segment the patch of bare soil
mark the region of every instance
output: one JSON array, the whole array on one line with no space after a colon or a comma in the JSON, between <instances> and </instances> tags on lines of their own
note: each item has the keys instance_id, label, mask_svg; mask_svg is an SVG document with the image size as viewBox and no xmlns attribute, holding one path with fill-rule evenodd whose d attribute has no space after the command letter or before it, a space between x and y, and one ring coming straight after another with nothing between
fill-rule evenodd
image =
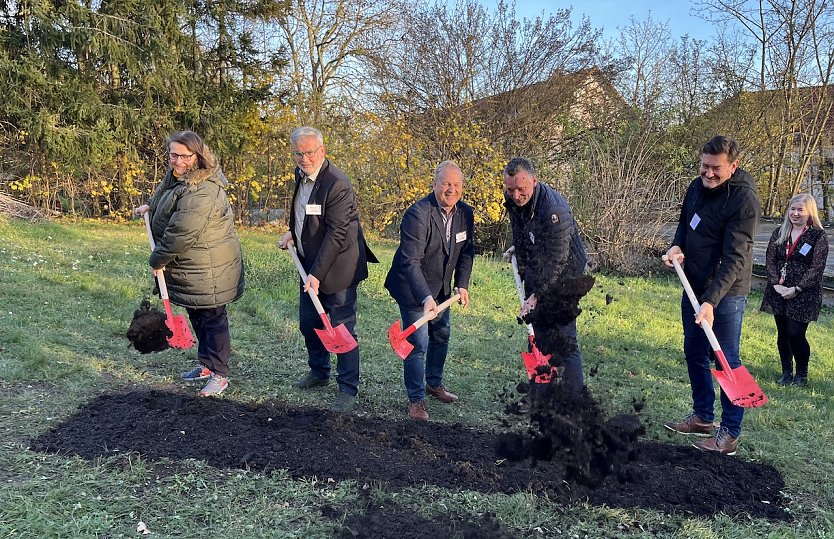
<instances>
[{"instance_id":1,"label":"patch of bare soil","mask_svg":"<svg viewBox=\"0 0 834 539\"><path fill-rule=\"evenodd\" d=\"M218 468L242 468L266 473L280 468L299 478L319 477L357 481L358 485L372 484L393 491L426 483L449 489L510 493L529 490L548 495L557 505L583 502L614 507L645 507L669 513L711 515L719 512L769 519L788 519L781 494L785 483L773 466L705 453L691 447L638 441L617 474L607 474L596 487L568 482L571 445L549 447L549 459L508 460L497 456L496 449L506 435L474 429L466 425L397 421L371 417L342 416L325 410L289 407L278 400L254 405L155 389L135 389L99 395L65 421L31 442L32 450L81 456L88 459L130 452L141 453L147 460L196 458ZM394 527L396 520L414 518L411 510L384 518Z\"/></svg>"},{"instance_id":2,"label":"patch of bare soil","mask_svg":"<svg viewBox=\"0 0 834 539\"><path fill-rule=\"evenodd\" d=\"M128 329L126 336L135 349L142 354L163 351L170 347L167 339L174 335L166 325L166 314L151 306L148 299L144 298L139 308L134 312L134 316Z\"/></svg>"}]
</instances>

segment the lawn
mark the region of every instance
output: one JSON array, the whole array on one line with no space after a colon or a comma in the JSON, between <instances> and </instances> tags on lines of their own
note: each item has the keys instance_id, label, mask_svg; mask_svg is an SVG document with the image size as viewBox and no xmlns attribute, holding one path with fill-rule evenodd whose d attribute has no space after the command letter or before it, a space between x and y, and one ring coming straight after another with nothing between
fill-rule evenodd
<instances>
[{"instance_id":1,"label":"lawn","mask_svg":"<svg viewBox=\"0 0 834 539\"><path fill-rule=\"evenodd\" d=\"M130 347L124 335L136 308L152 292L143 225L64 221L32 224L0 218L0 292L3 298L0 325L0 537L138 537L137 527L142 521L155 537L344 537L350 507L390 506L432 522L447 516L483 524L481 537L834 537L834 498L827 478L834 476L832 381L834 373L834 314L828 309L808 330L812 351L809 387L776 387L780 372L772 316L757 311L762 296L753 292L746 311L741 357L771 401L746 415L738 455L724 458L774 466L784 479L785 520L769 520L736 514L691 515L685 512L599 505L590 501L562 504L533 489L510 492L484 492L420 482L403 489L387 489L385 484L274 470L213 466L210 459L184 459L126 451L87 458L69 453L31 450L33 440L69 421L95 398L132 391L160 391L189 397L200 388L177 383L176 374L195 364L194 350L141 355ZM634 402L646 399L639 415L646 429L645 440L682 446L691 441L664 430L663 421L678 418L689 410L689 389L682 357L679 314L680 284L658 261L657 274L644 277L597 276L597 286L583 299L579 330L589 389L607 416L634 412ZM288 409L317 410L329 408L335 388L300 392L290 386L306 369L305 347L297 329L297 275L287 254L276 249L280 230L240 230L246 262L247 292L230 310L233 352L231 385L217 404L239 405L243 411L278 406ZM430 404L431 421L437 428L462 424L487 433L507 428L507 397L523 377L521 354L526 334L514 319L519 304L509 266L498 258L476 258L469 309L453 306L451 343L445 384L462 398L453 405ZM382 284L396 244L371 240L380 261L361 288L357 329L362 357L362 380L356 414L362 419L383 421L395 431L407 423L401 365L387 342L386 329L399 315ZM316 446L297 447L315 459ZM406 536L425 536L418 527Z\"/></svg>"}]
</instances>

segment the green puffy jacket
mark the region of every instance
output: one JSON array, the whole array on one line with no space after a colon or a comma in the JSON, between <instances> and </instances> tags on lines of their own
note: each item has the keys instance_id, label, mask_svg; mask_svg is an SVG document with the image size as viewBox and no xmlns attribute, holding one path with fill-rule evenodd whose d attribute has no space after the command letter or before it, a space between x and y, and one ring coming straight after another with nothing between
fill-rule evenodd
<instances>
[{"instance_id":1,"label":"green puffy jacket","mask_svg":"<svg viewBox=\"0 0 834 539\"><path fill-rule=\"evenodd\" d=\"M149 201L152 234L157 245L149 259L150 267L157 269L164 266L169 295L172 302L183 307L198 308L218 307L233 302L244 293L244 279L241 246L234 229L234 214L224 190L228 182L213 158L209 158L210 168L194 169L177 179L170 169Z\"/></svg>"}]
</instances>

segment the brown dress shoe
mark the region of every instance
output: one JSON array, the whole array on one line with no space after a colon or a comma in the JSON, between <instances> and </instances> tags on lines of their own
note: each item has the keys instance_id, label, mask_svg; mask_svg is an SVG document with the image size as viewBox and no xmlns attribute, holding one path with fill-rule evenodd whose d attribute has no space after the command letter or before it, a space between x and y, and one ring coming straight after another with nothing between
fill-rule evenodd
<instances>
[{"instance_id":1,"label":"brown dress shoe","mask_svg":"<svg viewBox=\"0 0 834 539\"><path fill-rule=\"evenodd\" d=\"M427 393L442 402L447 403L451 403L459 399L457 396L447 391L443 385L441 385L435 388L427 385L425 389Z\"/></svg>"},{"instance_id":2,"label":"brown dress shoe","mask_svg":"<svg viewBox=\"0 0 834 539\"><path fill-rule=\"evenodd\" d=\"M429 418L426 408L424 399L416 402L409 402L407 409L407 412L410 418L420 421L427 421Z\"/></svg>"},{"instance_id":3,"label":"brown dress shoe","mask_svg":"<svg viewBox=\"0 0 834 539\"><path fill-rule=\"evenodd\" d=\"M691 413L680 421L667 422L663 426L672 431L683 434L690 434L703 437L712 436L715 432L715 427L714 423L702 420L696 413Z\"/></svg>"},{"instance_id":4,"label":"brown dress shoe","mask_svg":"<svg viewBox=\"0 0 834 539\"><path fill-rule=\"evenodd\" d=\"M703 451L707 451L718 452L727 455L735 455L736 453L738 444L737 439L731 436L726 428L719 428L715 436L706 440L695 442L693 446Z\"/></svg>"}]
</instances>

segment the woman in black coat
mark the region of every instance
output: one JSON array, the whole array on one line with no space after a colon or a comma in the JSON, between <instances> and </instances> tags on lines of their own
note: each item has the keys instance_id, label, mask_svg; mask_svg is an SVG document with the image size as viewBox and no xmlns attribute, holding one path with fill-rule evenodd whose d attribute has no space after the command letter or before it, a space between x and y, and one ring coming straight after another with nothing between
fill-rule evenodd
<instances>
[{"instance_id":1,"label":"woman in black coat","mask_svg":"<svg viewBox=\"0 0 834 539\"><path fill-rule=\"evenodd\" d=\"M822 279L829 249L826 233L821 224L815 199L810 194L798 194L791 199L782 226L771 235L766 254L766 266L768 281L761 307L761 311L773 313L777 328L777 345L781 360L782 374L777 383L781 385L807 385L810 347L805 335L809 323L817 319L821 309L822 297ZM797 364L794 376L793 360Z\"/></svg>"}]
</instances>

